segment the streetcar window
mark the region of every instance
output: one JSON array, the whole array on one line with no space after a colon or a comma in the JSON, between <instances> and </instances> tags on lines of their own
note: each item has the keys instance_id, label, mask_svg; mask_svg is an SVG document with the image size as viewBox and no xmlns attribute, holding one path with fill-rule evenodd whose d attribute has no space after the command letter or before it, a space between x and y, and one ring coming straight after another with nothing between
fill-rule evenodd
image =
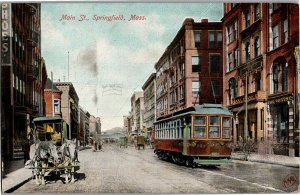
<instances>
[{"instance_id":1,"label":"streetcar window","mask_svg":"<svg viewBox=\"0 0 300 195\"><path fill-rule=\"evenodd\" d=\"M209 119L209 138L219 138L220 136L220 117L218 116L210 116Z\"/></svg>"},{"instance_id":2,"label":"streetcar window","mask_svg":"<svg viewBox=\"0 0 300 195\"><path fill-rule=\"evenodd\" d=\"M223 117L223 130L222 137L225 138L230 138L231 127L230 122L230 117Z\"/></svg>"},{"instance_id":3,"label":"streetcar window","mask_svg":"<svg viewBox=\"0 0 300 195\"><path fill-rule=\"evenodd\" d=\"M194 138L206 138L206 127L196 126L194 128Z\"/></svg>"},{"instance_id":4,"label":"streetcar window","mask_svg":"<svg viewBox=\"0 0 300 195\"><path fill-rule=\"evenodd\" d=\"M194 119L194 138L206 138L206 117L204 116L195 116Z\"/></svg>"}]
</instances>

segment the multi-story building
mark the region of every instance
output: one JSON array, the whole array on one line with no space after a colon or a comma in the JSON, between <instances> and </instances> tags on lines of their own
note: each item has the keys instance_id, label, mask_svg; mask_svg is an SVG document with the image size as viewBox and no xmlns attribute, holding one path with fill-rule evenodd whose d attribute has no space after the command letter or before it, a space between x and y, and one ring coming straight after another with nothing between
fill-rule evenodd
<instances>
[{"instance_id":1,"label":"multi-story building","mask_svg":"<svg viewBox=\"0 0 300 195\"><path fill-rule=\"evenodd\" d=\"M143 116L142 116L144 108L143 92L139 91L140 92L134 92L131 98L131 134L136 135L142 131L143 129Z\"/></svg>"},{"instance_id":2,"label":"multi-story building","mask_svg":"<svg viewBox=\"0 0 300 195\"><path fill-rule=\"evenodd\" d=\"M294 52L296 46L299 45L299 27L298 23L299 19L299 10L298 5L293 4L241 3L243 4L231 3L224 3L223 32L223 48L224 52L223 59L223 64L224 78L223 82L224 104L229 107L235 116L233 133L235 142L239 137L252 139L256 141L273 140L273 153L288 155L289 142L291 149L294 144L294 119L295 115L294 102L295 87L296 66ZM281 143L276 146L275 142Z\"/></svg>"},{"instance_id":3,"label":"multi-story building","mask_svg":"<svg viewBox=\"0 0 300 195\"><path fill-rule=\"evenodd\" d=\"M131 132L131 119L130 114L128 115L123 116L124 128L124 130L127 136L130 136Z\"/></svg>"},{"instance_id":4,"label":"multi-story building","mask_svg":"<svg viewBox=\"0 0 300 195\"><path fill-rule=\"evenodd\" d=\"M83 108L79 106L79 116L80 120L79 127L79 133L78 137L80 142L80 145L85 146L88 144L89 133L89 129L90 117L91 116L89 112L84 110Z\"/></svg>"},{"instance_id":5,"label":"multi-story building","mask_svg":"<svg viewBox=\"0 0 300 195\"><path fill-rule=\"evenodd\" d=\"M90 137L99 143L100 143L101 139L101 121L100 117L96 117L92 115L90 115L89 124L89 137Z\"/></svg>"},{"instance_id":6,"label":"multi-story building","mask_svg":"<svg viewBox=\"0 0 300 195\"><path fill-rule=\"evenodd\" d=\"M74 139L75 137L78 141L79 125L79 115L78 113L79 109L78 102L79 104L79 99L75 89L72 83L70 82L54 82L54 85L62 92L61 97L61 107L62 117L67 124L68 133L67 134L69 139Z\"/></svg>"},{"instance_id":7,"label":"multi-story building","mask_svg":"<svg viewBox=\"0 0 300 195\"><path fill-rule=\"evenodd\" d=\"M156 73L152 73L142 87L142 88L144 92L144 109L145 107L143 118L144 128L146 128L147 133L147 137L150 137L152 129L154 129L154 125L156 113L156 89L155 91L156 83Z\"/></svg>"},{"instance_id":8,"label":"multi-story building","mask_svg":"<svg viewBox=\"0 0 300 195\"><path fill-rule=\"evenodd\" d=\"M45 115L48 117L54 116L58 116L62 117L61 106L61 96L62 92L54 85L52 81L48 78L46 84L44 91L45 103Z\"/></svg>"},{"instance_id":9,"label":"multi-story building","mask_svg":"<svg viewBox=\"0 0 300 195\"><path fill-rule=\"evenodd\" d=\"M223 82L224 104L230 108L234 115L235 119L235 128L233 135L235 142L240 137L244 138L248 137L255 140L263 140L265 132L264 123L266 112L265 104L266 100L266 85L262 85L265 83L266 72L265 68L267 47L267 28L268 17L267 13L268 9L266 4L246 4L224 3L223 32L224 32L223 39L224 48L223 63L224 78ZM248 96L244 96L247 92Z\"/></svg>"},{"instance_id":10,"label":"multi-story building","mask_svg":"<svg viewBox=\"0 0 300 195\"><path fill-rule=\"evenodd\" d=\"M40 4L36 3L1 3L1 11L2 15L1 26L1 98L1 104L2 110L1 114L2 120L1 125L2 135L1 139L2 147L2 154L6 159L15 158L23 158L24 146L29 144L30 134L33 118L44 115L44 103L43 92L47 77L47 73L45 65L41 59L41 45L40 10L41 12Z\"/></svg>"},{"instance_id":11,"label":"multi-story building","mask_svg":"<svg viewBox=\"0 0 300 195\"><path fill-rule=\"evenodd\" d=\"M273 138L274 148L273 147L274 153L292 156L299 156L299 128L298 124L299 116L296 109L297 101L297 88L299 91L299 86L296 85L296 65L295 48L299 46L299 4L281 3L272 3L268 5L268 16L268 46L266 69L266 85L268 86L267 93L267 117L268 121L267 126L267 135Z\"/></svg>"},{"instance_id":12,"label":"multi-story building","mask_svg":"<svg viewBox=\"0 0 300 195\"><path fill-rule=\"evenodd\" d=\"M202 19L201 22L194 22L192 18L187 18L175 37L159 60L155 65L156 73L156 114L157 118L162 117L191 106L204 103L220 103L223 101L222 92L222 80L223 76L222 63L222 22L210 22L206 19Z\"/></svg>"}]
</instances>

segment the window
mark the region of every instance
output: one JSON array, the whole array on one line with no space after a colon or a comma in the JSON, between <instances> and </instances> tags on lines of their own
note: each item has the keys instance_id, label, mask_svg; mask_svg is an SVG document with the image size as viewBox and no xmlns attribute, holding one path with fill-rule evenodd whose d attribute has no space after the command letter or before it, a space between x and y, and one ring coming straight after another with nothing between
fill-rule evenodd
<instances>
[{"instance_id":1,"label":"window","mask_svg":"<svg viewBox=\"0 0 300 195\"><path fill-rule=\"evenodd\" d=\"M287 63L283 64L282 65L282 91L284 92L288 90L288 70Z\"/></svg>"},{"instance_id":2,"label":"window","mask_svg":"<svg viewBox=\"0 0 300 195\"><path fill-rule=\"evenodd\" d=\"M250 48L250 43L248 40L245 44L245 55L246 61L247 63L250 59L250 51L251 53Z\"/></svg>"},{"instance_id":3,"label":"window","mask_svg":"<svg viewBox=\"0 0 300 195\"><path fill-rule=\"evenodd\" d=\"M273 92L274 94L278 93L278 67L279 66L275 65L273 67Z\"/></svg>"},{"instance_id":4,"label":"window","mask_svg":"<svg viewBox=\"0 0 300 195\"><path fill-rule=\"evenodd\" d=\"M256 22L259 18L260 20L260 4L255 4L255 20Z\"/></svg>"},{"instance_id":5,"label":"window","mask_svg":"<svg viewBox=\"0 0 300 195\"><path fill-rule=\"evenodd\" d=\"M233 32L234 40L237 40L237 21L236 19L233 25Z\"/></svg>"},{"instance_id":6,"label":"window","mask_svg":"<svg viewBox=\"0 0 300 195\"><path fill-rule=\"evenodd\" d=\"M232 56L232 54L231 52L228 56L228 71L234 70L233 69Z\"/></svg>"},{"instance_id":7,"label":"window","mask_svg":"<svg viewBox=\"0 0 300 195\"><path fill-rule=\"evenodd\" d=\"M237 67L239 64L239 52L237 48L235 51L234 49L234 53L233 57L234 59L233 58L234 63L234 67Z\"/></svg>"},{"instance_id":8,"label":"window","mask_svg":"<svg viewBox=\"0 0 300 195\"><path fill-rule=\"evenodd\" d=\"M210 68L211 72L219 72L220 70L220 55L210 55Z\"/></svg>"},{"instance_id":9,"label":"window","mask_svg":"<svg viewBox=\"0 0 300 195\"><path fill-rule=\"evenodd\" d=\"M229 93L230 99L233 98L237 97L238 93L237 95L238 87L237 82L235 78L231 78L229 81Z\"/></svg>"},{"instance_id":10,"label":"window","mask_svg":"<svg viewBox=\"0 0 300 195\"><path fill-rule=\"evenodd\" d=\"M221 44L223 44L222 39L222 32L217 32L217 46L218 48L222 48L223 45Z\"/></svg>"},{"instance_id":11,"label":"window","mask_svg":"<svg viewBox=\"0 0 300 195\"><path fill-rule=\"evenodd\" d=\"M223 127L222 138L228 138L226 139L230 138L231 130L231 124L230 117L223 117Z\"/></svg>"},{"instance_id":12,"label":"window","mask_svg":"<svg viewBox=\"0 0 300 195\"><path fill-rule=\"evenodd\" d=\"M273 11L278 10L276 9L280 8L281 4L282 3L272 3Z\"/></svg>"},{"instance_id":13,"label":"window","mask_svg":"<svg viewBox=\"0 0 300 195\"><path fill-rule=\"evenodd\" d=\"M204 116L195 116L194 119L194 138L206 138L206 117Z\"/></svg>"},{"instance_id":14,"label":"window","mask_svg":"<svg viewBox=\"0 0 300 195\"><path fill-rule=\"evenodd\" d=\"M219 138L220 136L220 117L218 116L210 116L209 119L209 138Z\"/></svg>"},{"instance_id":15,"label":"window","mask_svg":"<svg viewBox=\"0 0 300 195\"><path fill-rule=\"evenodd\" d=\"M254 45L255 49L254 47L255 51L254 50L255 53L255 57L259 56L260 54L260 39L258 35L256 38L255 36L255 41Z\"/></svg>"},{"instance_id":16,"label":"window","mask_svg":"<svg viewBox=\"0 0 300 195\"><path fill-rule=\"evenodd\" d=\"M277 49L275 48L279 47L279 39L278 35L279 37L278 32L278 26L276 26L278 25L274 26L272 30L273 34L273 49Z\"/></svg>"},{"instance_id":17,"label":"window","mask_svg":"<svg viewBox=\"0 0 300 195\"><path fill-rule=\"evenodd\" d=\"M201 45L201 33L199 32L194 32L195 42L195 47L199 48Z\"/></svg>"},{"instance_id":18,"label":"window","mask_svg":"<svg viewBox=\"0 0 300 195\"><path fill-rule=\"evenodd\" d=\"M181 68L181 78L184 78L185 74L185 65L186 64L182 63Z\"/></svg>"},{"instance_id":19,"label":"window","mask_svg":"<svg viewBox=\"0 0 300 195\"><path fill-rule=\"evenodd\" d=\"M209 48L214 48L215 39L214 35L215 37L215 33L213 32L209 32Z\"/></svg>"},{"instance_id":20,"label":"window","mask_svg":"<svg viewBox=\"0 0 300 195\"><path fill-rule=\"evenodd\" d=\"M249 10L246 10L244 14L245 18L245 28L249 27L250 25L250 14Z\"/></svg>"},{"instance_id":21,"label":"window","mask_svg":"<svg viewBox=\"0 0 300 195\"><path fill-rule=\"evenodd\" d=\"M284 43L287 43L288 41L288 22L286 18L283 22L283 27L284 31L283 34L283 39Z\"/></svg>"},{"instance_id":22,"label":"window","mask_svg":"<svg viewBox=\"0 0 300 195\"><path fill-rule=\"evenodd\" d=\"M200 72L201 70L201 65L200 67L201 60L200 56L192 56L192 72Z\"/></svg>"},{"instance_id":23,"label":"window","mask_svg":"<svg viewBox=\"0 0 300 195\"><path fill-rule=\"evenodd\" d=\"M197 97L200 92L201 88L201 85L199 81L192 81L192 93L193 97Z\"/></svg>"},{"instance_id":24,"label":"window","mask_svg":"<svg viewBox=\"0 0 300 195\"><path fill-rule=\"evenodd\" d=\"M261 86L262 88L262 83L260 82L262 82L261 78L261 74L259 73L256 77L256 91L258 91L262 89Z\"/></svg>"},{"instance_id":25,"label":"window","mask_svg":"<svg viewBox=\"0 0 300 195\"><path fill-rule=\"evenodd\" d=\"M228 39L228 43L230 43L234 40L233 37L233 30L232 25L231 25L227 27Z\"/></svg>"},{"instance_id":26,"label":"window","mask_svg":"<svg viewBox=\"0 0 300 195\"><path fill-rule=\"evenodd\" d=\"M212 92L214 97L220 96L220 82L217 80L213 80L212 83Z\"/></svg>"},{"instance_id":27,"label":"window","mask_svg":"<svg viewBox=\"0 0 300 195\"><path fill-rule=\"evenodd\" d=\"M54 107L54 113L56 114L60 114L60 100L56 99L55 98L53 103Z\"/></svg>"}]
</instances>

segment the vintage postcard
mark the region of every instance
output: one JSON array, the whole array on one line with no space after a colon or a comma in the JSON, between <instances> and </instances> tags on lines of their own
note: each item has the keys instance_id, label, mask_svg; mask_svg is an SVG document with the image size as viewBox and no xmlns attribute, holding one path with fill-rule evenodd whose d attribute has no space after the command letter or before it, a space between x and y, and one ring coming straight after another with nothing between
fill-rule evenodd
<instances>
[{"instance_id":1,"label":"vintage postcard","mask_svg":"<svg viewBox=\"0 0 300 195\"><path fill-rule=\"evenodd\" d=\"M294 193L299 192L299 133L300 129L299 110L300 106L299 23L299 2L275 3L247 2L202 2L198 1L178 2L135 1L47 2L23 1L19 2L1 2L1 95L1 193L122 193L173 194Z\"/></svg>"}]
</instances>

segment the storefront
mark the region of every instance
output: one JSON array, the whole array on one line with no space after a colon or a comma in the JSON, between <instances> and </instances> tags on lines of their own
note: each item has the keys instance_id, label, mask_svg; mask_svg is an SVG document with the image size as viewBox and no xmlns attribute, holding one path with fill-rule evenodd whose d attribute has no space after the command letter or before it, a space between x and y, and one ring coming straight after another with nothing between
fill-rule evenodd
<instances>
[{"instance_id":1,"label":"storefront","mask_svg":"<svg viewBox=\"0 0 300 195\"><path fill-rule=\"evenodd\" d=\"M294 125L293 121L294 117L293 100L293 96L291 95L287 95L289 96L279 97L275 98L268 101L268 110L269 118L271 122L270 126L272 134L269 136L272 138L273 146L273 150L274 154L283 155L289 156L289 154L293 149L294 151L294 147L293 143L292 145L294 136L293 138Z\"/></svg>"}]
</instances>

